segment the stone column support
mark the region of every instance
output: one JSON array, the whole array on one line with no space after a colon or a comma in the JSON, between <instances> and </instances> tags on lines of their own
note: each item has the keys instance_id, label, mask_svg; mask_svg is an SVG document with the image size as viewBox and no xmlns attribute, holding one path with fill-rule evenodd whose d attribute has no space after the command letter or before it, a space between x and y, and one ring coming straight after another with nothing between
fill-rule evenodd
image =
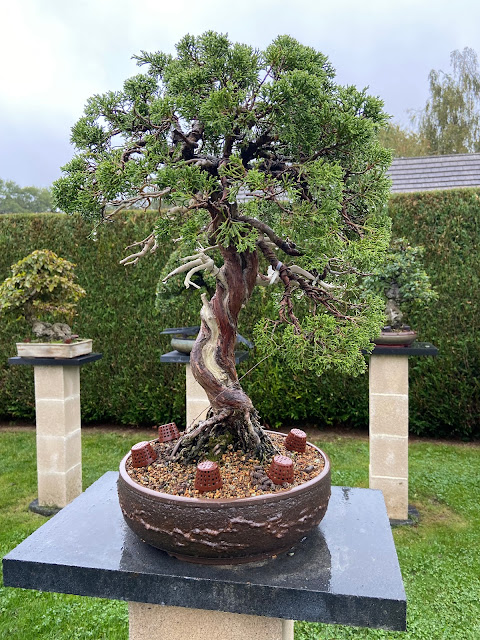
<instances>
[{"instance_id":1,"label":"stone column support","mask_svg":"<svg viewBox=\"0 0 480 640\"><path fill-rule=\"evenodd\" d=\"M190 364L186 364L186 423L188 427L193 422L198 422L205 419L210 405L208 398L204 390L195 379L192 373Z\"/></svg>"},{"instance_id":2,"label":"stone column support","mask_svg":"<svg viewBox=\"0 0 480 640\"><path fill-rule=\"evenodd\" d=\"M82 492L81 435L80 390L80 366L34 366L36 415L37 474L38 478L38 505L43 506L64 507Z\"/></svg>"},{"instance_id":3,"label":"stone column support","mask_svg":"<svg viewBox=\"0 0 480 640\"><path fill-rule=\"evenodd\" d=\"M202 640L217 638L223 640L293 640L293 621L267 617L188 608L129 602L129 640Z\"/></svg>"},{"instance_id":4,"label":"stone column support","mask_svg":"<svg viewBox=\"0 0 480 640\"><path fill-rule=\"evenodd\" d=\"M408 355L372 355L370 359L369 374L369 434L370 450L369 483L370 488L382 490L390 519L406 520L408 516Z\"/></svg>"},{"instance_id":5,"label":"stone column support","mask_svg":"<svg viewBox=\"0 0 480 640\"><path fill-rule=\"evenodd\" d=\"M28 355L11 357L8 361L11 366L34 366L35 392L38 499L31 503L30 509L43 515L50 515L68 504L82 492L81 435L80 391L80 367L86 364L101 359L102 354L89 352L76 356L57 357L49 356L43 357ZM45 353L49 354L50 344L34 346L46 346ZM73 345L56 345L68 348Z\"/></svg>"}]
</instances>

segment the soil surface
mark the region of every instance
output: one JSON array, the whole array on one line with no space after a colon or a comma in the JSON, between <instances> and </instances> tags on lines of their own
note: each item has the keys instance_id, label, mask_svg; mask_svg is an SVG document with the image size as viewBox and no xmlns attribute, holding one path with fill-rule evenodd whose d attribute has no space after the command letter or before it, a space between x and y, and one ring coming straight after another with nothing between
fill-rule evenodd
<instances>
[{"instance_id":1,"label":"soil surface","mask_svg":"<svg viewBox=\"0 0 480 640\"><path fill-rule=\"evenodd\" d=\"M127 460L126 469L130 477L139 484L150 489L180 496L219 499L248 497L280 492L300 485L320 474L324 467L324 459L314 447L308 445L305 454L289 451L284 446L284 437L277 434L269 434L280 455L292 458L294 466L294 482L276 486L267 476L269 464L262 464L254 458L240 451L229 451L217 459L224 487L215 491L201 493L195 489L196 464L185 465L169 461L169 456L176 442L160 443L156 440L152 444L158 456L157 460L148 467L132 468L130 459Z\"/></svg>"}]
</instances>

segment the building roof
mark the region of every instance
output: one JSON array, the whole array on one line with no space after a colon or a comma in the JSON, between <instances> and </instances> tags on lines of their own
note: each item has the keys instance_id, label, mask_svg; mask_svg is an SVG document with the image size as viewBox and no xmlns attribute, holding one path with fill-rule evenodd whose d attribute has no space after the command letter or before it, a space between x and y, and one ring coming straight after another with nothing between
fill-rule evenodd
<instances>
[{"instance_id":1,"label":"building roof","mask_svg":"<svg viewBox=\"0 0 480 640\"><path fill-rule=\"evenodd\" d=\"M480 187L480 153L473 154L458 154L415 157L399 157L394 159L388 173L392 181L391 192L410 192L449 189L463 187Z\"/></svg>"},{"instance_id":2,"label":"building roof","mask_svg":"<svg viewBox=\"0 0 480 640\"><path fill-rule=\"evenodd\" d=\"M480 187L480 152L471 154L457 154L415 157L400 157L394 158L388 172L392 182L391 192L413 192L471 187ZM241 202L248 201L252 197L247 195L248 191L243 187L239 192L237 199Z\"/></svg>"}]
</instances>

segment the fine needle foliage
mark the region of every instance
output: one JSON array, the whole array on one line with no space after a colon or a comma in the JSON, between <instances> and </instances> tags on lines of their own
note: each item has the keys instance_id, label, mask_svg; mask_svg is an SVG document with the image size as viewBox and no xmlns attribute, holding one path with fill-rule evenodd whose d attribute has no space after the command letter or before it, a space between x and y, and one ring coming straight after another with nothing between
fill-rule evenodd
<instances>
[{"instance_id":1,"label":"fine needle foliage","mask_svg":"<svg viewBox=\"0 0 480 640\"><path fill-rule=\"evenodd\" d=\"M171 276L183 274L185 287L203 288L200 333L191 355L192 372L208 395L212 409L210 417L198 426L190 425L174 454L185 460L198 458L207 439L227 429L234 433L239 448L255 452L262 460L273 452L252 403L239 385L233 356L238 317L256 285L267 287L275 302L276 316L259 318L255 331L256 345L266 355L278 355L291 370L312 370L319 374L331 368L354 375L366 368L361 349L369 349L383 322L382 301L362 286L363 277L377 266L388 246L390 222L385 210L390 185L385 173L392 157L378 142L378 131L386 122L381 100L355 88L336 85L334 69L324 55L288 36L280 36L262 52L244 44L231 43L225 35L208 31L199 37L187 35L178 43L176 55L143 52L134 58L147 71L127 80L122 90L89 98L84 115L72 128L72 141L78 151L52 189L58 206L68 212L79 212L96 222L113 220L126 206L156 207L150 235L131 244L132 253L121 262L135 265L141 257L154 251L167 238L175 238L171 260L159 286L160 303L169 290Z\"/></svg>"},{"instance_id":2,"label":"fine needle foliage","mask_svg":"<svg viewBox=\"0 0 480 640\"><path fill-rule=\"evenodd\" d=\"M365 285L367 289L384 297L386 301L385 306L385 312L386 324L395 329L402 329L404 316L409 312L427 307L430 303L438 299L438 295L431 285L429 276L425 270L422 261L424 247L411 245L406 238L398 238L392 241L383 263L376 267L371 275L365 279Z\"/></svg>"},{"instance_id":3,"label":"fine needle foliage","mask_svg":"<svg viewBox=\"0 0 480 640\"><path fill-rule=\"evenodd\" d=\"M66 320L71 323L75 314L77 304L80 299L86 295L84 289L74 281L74 264L67 260L58 256L52 251L44 249L34 251L11 266L12 275L3 281L0 285L0 318L6 314L24 318L32 327L34 334L38 337L43 336L56 339L67 338L72 334L67 324L57 322L53 324L40 321L45 319Z\"/></svg>"}]
</instances>

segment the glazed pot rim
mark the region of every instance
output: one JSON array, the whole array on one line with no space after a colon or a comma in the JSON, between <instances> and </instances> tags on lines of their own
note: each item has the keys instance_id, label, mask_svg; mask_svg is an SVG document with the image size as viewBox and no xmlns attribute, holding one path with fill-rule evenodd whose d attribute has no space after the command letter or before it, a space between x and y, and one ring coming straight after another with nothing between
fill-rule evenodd
<instances>
[{"instance_id":1,"label":"glazed pot rim","mask_svg":"<svg viewBox=\"0 0 480 640\"><path fill-rule=\"evenodd\" d=\"M330 461L328 457L322 450L311 443L306 443L319 452L324 460L324 467L321 473L299 485L278 493L269 493L257 496L251 496L239 498L225 498L221 499L211 498L202 498L183 496L179 496L154 490L143 486L133 480L126 471L126 462L132 453L128 452L121 461L119 470L121 479L134 490L149 496L154 497L163 502L181 503L188 504L192 507L204 507L208 505L212 509L221 508L231 505L251 504L253 502L259 503L285 500L319 482L330 473ZM286 434L280 432L266 431L266 433L280 435L286 437Z\"/></svg>"},{"instance_id":2,"label":"glazed pot rim","mask_svg":"<svg viewBox=\"0 0 480 640\"><path fill-rule=\"evenodd\" d=\"M418 333L414 330L393 329L389 331L386 331L382 329L381 334L386 336L391 335L400 335L404 336L415 335Z\"/></svg>"}]
</instances>

